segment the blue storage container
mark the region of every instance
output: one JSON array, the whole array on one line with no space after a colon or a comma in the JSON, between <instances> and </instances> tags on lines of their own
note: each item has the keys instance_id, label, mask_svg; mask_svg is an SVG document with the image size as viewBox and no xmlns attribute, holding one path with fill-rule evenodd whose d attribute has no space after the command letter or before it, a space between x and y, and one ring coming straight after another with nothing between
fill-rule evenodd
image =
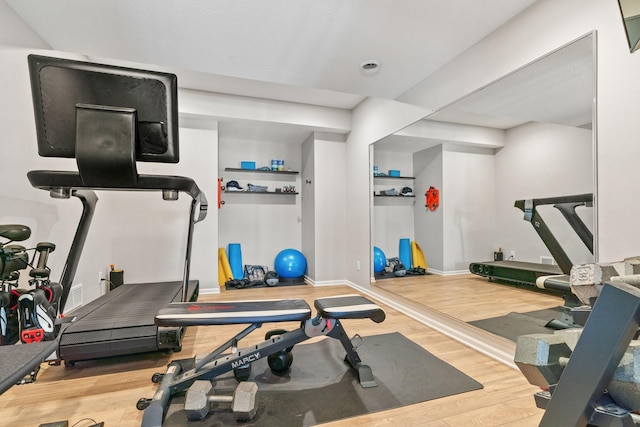
<instances>
[{"instance_id":1,"label":"blue storage container","mask_svg":"<svg viewBox=\"0 0 640 427\"><path fill-rule=\"evenodd\" d=\"M248 169L255 170L256 168L256 162L254 161L241 161L241 168L244 169Z\"/></svg>"},{"instance_id":2,"label":"blue storage container","mask_svg":"<svg viewBox=\"0 0 640 427\"><path fill-rule=\"evenodd\" d=\"M394 177L399 177L400 175L400 171L398 170L389 170L388 173L389 176Z\"/></svg>"}]
</instances>

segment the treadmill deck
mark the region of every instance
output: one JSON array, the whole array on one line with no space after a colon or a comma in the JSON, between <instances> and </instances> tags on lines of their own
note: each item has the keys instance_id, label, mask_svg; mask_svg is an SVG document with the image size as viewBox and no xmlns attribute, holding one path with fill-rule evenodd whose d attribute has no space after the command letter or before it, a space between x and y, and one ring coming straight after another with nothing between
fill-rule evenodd
<instances>
[{"instance_id":1,"label":"treadmill deck","mask_svg":"<svg viewBox=\"0 0 640 427\"><path fill-rule=\"evenodd\" d=\"M525 285L536 286L536 281L539 277L548 276L556 276L563 275L562 271L558 266L554 265L517 261L488 261L484 262L471 263L469 268L471 273L491 279L497 279Z\"/></svg>"},{"instance_id":2,"label":"treadmill deck","mask_svg":"<svg viewBox=\"0 0 640 427\"><path fill-rule=\"evenodd\" d=\"M159 329L155 324L155 316L160 309L172 302L182 301L182 281L167 282L124 284L67 315L78 318L66 328L60 338L59 357L66 361L76 361L161 350L159 343L160 338ZM197 280L191 280L188 289L188 301L197 300L199 284Z\"/></svg>"}]
</instances>

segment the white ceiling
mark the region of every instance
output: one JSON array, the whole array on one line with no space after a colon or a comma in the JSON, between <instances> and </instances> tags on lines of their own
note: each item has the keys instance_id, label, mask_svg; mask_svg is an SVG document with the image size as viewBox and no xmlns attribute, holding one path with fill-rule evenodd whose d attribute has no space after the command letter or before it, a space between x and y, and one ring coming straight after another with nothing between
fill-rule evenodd
<instances>
[{"instance_id":1,"label":"white ceiling","mask_svg":"<svg viewBox=\"0 0 640 427\"><path fill-rule=\"evenodd\" d=\"M207 0L1 0L6 2L52 49L86 55L92 58L106 58L194 72L179 80L181 87L216 90L223 86L227 93L243 92L258 96L353 109L365 96L395 99L475 43L532 4L534 0ZM381 64L379 73L369 75L360 70L361 63L377 59ZM242 78L250 81L210 79L211 75ZM262 87L259 82L277 83Z\"/></svg>"}]
</instances>

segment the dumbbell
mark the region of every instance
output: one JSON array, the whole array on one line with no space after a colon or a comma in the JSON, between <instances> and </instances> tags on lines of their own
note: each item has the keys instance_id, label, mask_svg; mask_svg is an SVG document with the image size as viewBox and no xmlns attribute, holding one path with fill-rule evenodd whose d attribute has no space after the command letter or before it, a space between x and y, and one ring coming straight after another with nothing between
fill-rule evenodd
<instances>
[{"instance_id":1,"label":"dumbbell","mask_svg":"<svg viewBox=\"0 0 640 427\"><path fill-rule=\"evenodd\" d=\"M550 386L558 383L561 374L572 352L564 337L560 334L531 334L518 337L514 360L516 364L530 384L535 385L546 389Z\"/></svg>"},{"instance_id":2,"label":"dumbbell","mask_svg":"<svg viewBox=\"0 0 640 427\"><path fill-rule=\"evenodd\" d=\"M578 342L581 333L580 329L569 329L550 334L539 334L523 335L518 338L514 360L516 364L530 383L546 389L558 383L561 373L569 361L569 357ZM607 387L607 391L617 405L632 411L640 411L640 341L634 339L626 350Z\"/></svg>"},{"instance_id":3,"label":"dumbbell","mask_svg":"<svg viewBox=\"0 0 640 427\"><path fill-rule=\"evenodd\" d=\"M187 390L185 400L185 411L189 420L200 420L206 417L210 410L210 404L215 403L230 403L236 420L241 421L249 421L255 416L257 409L257 395L258 387L256 383L250 382L242 382L238 384L232 396L226 396L211 394L213 390L211 382L207 380L198 380Z\"/></svg>"}]
</instances>

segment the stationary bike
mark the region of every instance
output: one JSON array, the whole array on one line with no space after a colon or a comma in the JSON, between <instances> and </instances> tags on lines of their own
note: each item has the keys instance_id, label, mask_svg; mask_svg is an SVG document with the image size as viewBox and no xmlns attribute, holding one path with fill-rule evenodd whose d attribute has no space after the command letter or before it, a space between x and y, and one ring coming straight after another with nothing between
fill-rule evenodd
<instances>
[{"instance_id":1,"label":"stationary bike","mask_svg":"<svg viewBox=\"0 0 640 427\"><path fill-rule=\"evenodd\" d=\"M11 243L18 241L24 241L30 237L31 231L26 225L11 225L0 225L0 236L7 241L0 241L0 345L14 344L19 340L24 343L39 342L55 338L57 331L55 320L58 316L59 303L62 293L62 285L49 281L50 270L47 266L48 255L55 250L55 244L47 242L38 243L35 248L27 249L23 246ZM19 284L20 272L29 268L29 289L20 289ZM34 250L33 258L30 262L28 251Z\"/></svg>"}]
</instances>

